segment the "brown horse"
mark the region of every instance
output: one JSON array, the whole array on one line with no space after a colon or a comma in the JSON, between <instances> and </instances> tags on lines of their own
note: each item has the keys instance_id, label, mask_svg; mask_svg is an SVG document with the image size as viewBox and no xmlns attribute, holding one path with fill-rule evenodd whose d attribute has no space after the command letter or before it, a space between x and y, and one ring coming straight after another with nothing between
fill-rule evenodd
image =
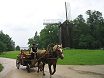
<instances>
[{"instance_id":1,"label":"brown horse","mask_svg":"<svg viewBox=\"0 0 104 78\"><path fill-rule=\"evenodd\" d=\"M51 52L47 50L41 50L37 52L37 55L39 59L38 63L39 61L38 65L41 61L43 64L43 75L45 75L44 70L45 63L46 64L48 64L50 76L50 78L52 74L53 75L56 71L56 66L58 57L59 58L63 59L64 57L62 47L61 45L54 45L53 47L49 47L53 49L52 50ZM53 66L53 70L52 72L51 66ZM38 67L38 71L39 73L39 69Z\"/></svg>"}]
</instances>

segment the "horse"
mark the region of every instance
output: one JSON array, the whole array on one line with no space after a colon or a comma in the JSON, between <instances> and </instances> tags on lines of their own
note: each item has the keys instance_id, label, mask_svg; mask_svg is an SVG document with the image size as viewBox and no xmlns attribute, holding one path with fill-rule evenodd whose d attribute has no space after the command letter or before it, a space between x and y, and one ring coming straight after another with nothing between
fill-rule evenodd
<instances>
[{"instance_id":1,"label":"horse","mask_svg":"<svg viewBox=\"0 0 104 78\"><path fill-rule=\"evenodd\" d=\"M56 71L56 66L58 57L59 58L63 59L64 58L63 49L62 51L62 46L60 45L56 45L49 47L53 49L52 50L51 53L49 49L45 50L43 50L37 51L37 57L39 58L38 62L38 66L41 61L43 64L43 75L45 75L44 70L45 64L48 64L49 69L50 77L51 78L51 74L52 76ZM51 66L53 66L53 70L52 72ZM38 67L38 71L39 73L39 69Z\"/></svg>"}]
</instances>

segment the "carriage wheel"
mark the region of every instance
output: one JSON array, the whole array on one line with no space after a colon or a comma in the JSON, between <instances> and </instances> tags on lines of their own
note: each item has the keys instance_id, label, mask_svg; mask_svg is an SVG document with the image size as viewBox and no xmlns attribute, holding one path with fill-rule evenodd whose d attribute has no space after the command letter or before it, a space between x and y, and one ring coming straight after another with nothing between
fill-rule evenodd
<instances>
[{"instance_id":1,"label":"carriage wheel","mask_svg":"<svg viewBox=\"0 0 104 78\"><path fill-rule=\"evenodd\" d=\"M30 73L30 65L28 63L26 68L28 73Z\"/></svg>"},{"instance_id":2,"label":"carriage wheel","mask_svg":"<svg viewBox=\"0 0 104 78\"><path fill-rule=\"evenodd\" d=\"M16 66L18 70L20 66L20 64L19 60L16 60Z\"/></svg>"}]
</instances>

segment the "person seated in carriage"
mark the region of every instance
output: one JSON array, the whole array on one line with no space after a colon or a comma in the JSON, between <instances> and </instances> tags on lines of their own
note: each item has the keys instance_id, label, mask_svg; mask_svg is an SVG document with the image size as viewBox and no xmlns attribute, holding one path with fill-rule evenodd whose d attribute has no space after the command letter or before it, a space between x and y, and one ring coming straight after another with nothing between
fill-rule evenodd
<instances>
[{"instance_id":1,"label":"person seated in carriage","mask_svg":"<svg viewBox=\"0 0 104 78\"><path fill-rule=\"evenodd\" d=\"M18 55L20 63L23 64L24 60L26 57L26 55L23 50L21 50L19 56Z\"/></svg>"},{"instance_id":2,"label":"person seated in carriage","mask_svg":"<svg viewBox=\"0 0 104 78\"><path fill-rule=\"evenodd\" d=\"M31 51L31 59L35 59L33 58L37 59L37 49L38 49L36 44L32 44Z\"/></svg>"}]
</instances>

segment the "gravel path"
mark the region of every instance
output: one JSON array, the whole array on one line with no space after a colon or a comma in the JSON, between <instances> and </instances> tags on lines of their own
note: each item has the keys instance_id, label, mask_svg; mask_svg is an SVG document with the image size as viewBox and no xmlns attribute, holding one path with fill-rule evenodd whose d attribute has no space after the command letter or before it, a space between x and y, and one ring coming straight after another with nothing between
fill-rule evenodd
<instances>
[{"instance_id":1,"label":"gravel path","mask_svg":"<svg viewBox=\"0 0 104 78\"><path fill-rule=\"evenodd\" d=\"M104 78L104 65L57 65L57 69L56 73L51 77L53 78ZM45 71L46 75L44 76L42 76L42 72L38 73L37 72L37 68L33 68L31 69L31 73L27 73L27 72L24 66L21 66L20 69L17 69L15 64L16 60L15 59L1 58L0 59L0 63L3 64L4 68L2 72L0 72L0 78L49 78L49 74L48 69L46 64Z\"/></svg>"}]
</instances>

